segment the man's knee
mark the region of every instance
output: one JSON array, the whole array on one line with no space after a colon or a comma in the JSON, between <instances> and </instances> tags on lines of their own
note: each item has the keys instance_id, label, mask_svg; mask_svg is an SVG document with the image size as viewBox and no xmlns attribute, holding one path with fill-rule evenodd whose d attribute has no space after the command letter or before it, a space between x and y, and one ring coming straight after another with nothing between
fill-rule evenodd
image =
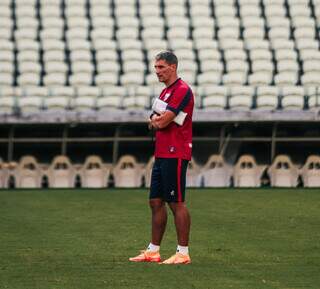
<instances>
[{"instance_id":1,"label":"man's knee","mask_svg":"<svg viewBox=\"0 0 320 289\"><path fill-rule=\"evenodd\" d=\"M169 206L171 210L173 213L174 215L176 212L183 211L187 210L186 206L184 202L173 202L169 203Z\"/></svg>"},{"instance_id":2,"label":"man's knee","mask_svg":"<svg viewBox=\"0 0 320 289\"><path fill-rule=\"evenodd\" d=\"M152 211L156 211L163 208L165 205L164 201L160 199L150 199L149 202L150 207Z\"/></svg>"}]
</instances>

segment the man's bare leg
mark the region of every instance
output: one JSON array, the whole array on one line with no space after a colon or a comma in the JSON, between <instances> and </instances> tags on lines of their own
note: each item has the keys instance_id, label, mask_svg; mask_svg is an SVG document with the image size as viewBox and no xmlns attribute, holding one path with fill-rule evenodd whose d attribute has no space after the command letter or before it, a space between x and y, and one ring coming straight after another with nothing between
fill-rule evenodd
<instances>
[{"instance_id":1,"label":"man's bare leg","mask_svg":"<svg viewBox=\"0 0 320 289\"><path fill-rule=\"evenodd\" d=\"M149 203L152 213L152 241L151 239L152 244L160 246L166 227L167 221L167 211L166 207L165 202L160 199L150 199Z\"/></svg>"},{"instance_id":2,"label":"man's bare leg","mask_svg":"<svg viewBox=\"0 0 320 289\"><path fill-rule=\"evenodd\" d=\"M169 205L174 215L174 219L176 228L178 243L178 245L184 246L188 246L189 240L190 229L191 221L190 215L186 206L184 202L180 202L182 203L170 203Z\"/></svg>"},{"instance_id":3,"label":"man's bare leg","mask_svg":"<svg viewBox=\"0 0 320 289\"><path fill-rule=\"evenodd\" d=\"M176 228L178 242L177 251L174 255L162 262L161 264L187 264L191 263L191 259L189 255L189 247L188 249L189 238L191 219L187 208L184 203L168 203L174 215L175 224Z\"/></svg>"}]
</instances>

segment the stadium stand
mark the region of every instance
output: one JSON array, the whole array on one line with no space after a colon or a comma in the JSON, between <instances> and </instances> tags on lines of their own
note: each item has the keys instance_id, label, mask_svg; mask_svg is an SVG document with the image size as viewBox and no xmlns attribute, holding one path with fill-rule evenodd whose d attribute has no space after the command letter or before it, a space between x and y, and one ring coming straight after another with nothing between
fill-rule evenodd
<instances>
[{"instance_id":1,"label":"stadium stand","mask_svg":"<svg viewBox=\"0 0 320 289\"><path fill-rule=\"evenodd\" d=\"M153 99L158 96L162 88L154 74L153 60L156 53L165 49L171 49L179 56L179 75L191 85L196 95L195 122L220 122L219 149L207 150L203 168L192 160L187 186L230 186L232 173L230 165L243 154L253 153L239 150L236 158L225 163L221 157L208 158L212 153L221 155L223 146L229 132L224 135L227 122L237 127L239 122L247 121L250 125L257 121L273 122L272 135L267 141L271 142L271 161L277 155L287 153L275 150L278 122L301 121L316 123L319 119L320 52L319 48L320 2L315 0L94 0L1 0L0 5L0 124L0 147L1 157L11 162L30 152L15 153L15 124L64 124L67 128L63 133L61 154L66 155L68 128L77 123L111 123L107 130L115 131L112 140L114 145L112 159L114 170L104 164L102 160L87 158L79 174L83 187L107 186L109 177L113 172L115 186L141 186L143 172L135 160L130 160L134 168L124 170L120 168L120 156L126 154L118 151L119 127L113 130L112 125L116 124L145 122ZM77 170L67 158L62 156L53 161L48 171L34 164L38 171L48 176L50 187L75 187ZM290 159L279 160L277 156L269 171L272 186L298 186L298 174ZM22 164L22 159L13 171L1 165L0 187L9 186L9 174L15 177L16 187L42 186L39 178ZM256 168L256 178L245 176L245 171L238 162L233 175L234 186L260 186L261 172ZM318 167L316 160L307 160L301 175L304 186L319 186ZM150 176L146 171L144 175L145 185L149 184ZM301 133L296 141L309 137L308 133ZM7 158L3 152L2 143L7 144ZM310 133L310 141L317 141L317 135ZM103 141L109 141L111 137L103 132ZM30 133L35 144L38 139ZM124 183L122 174L128 177ZM252 165L256 167L255 161L251 160Z\"/></svg>"},{"instance_id":2,"label":"stadium stand","mask_svg":"<svg viewBox=\"0 0 320 289\"><path fill-rule=\"evenodd\" d=\"M256 87L274 85L288 87L277 93L278 98L282 100L282 109L301 108L308 108L308 91L302 90L305 86L319 86L319 69L320 57L317 28L319 21L319 10L316 1L234 1L143 1L37 1L16 1L1 1L1 78L1 103L7 103L8 109L1 112L12 113L12 106L26 112L50 109L56 105L60 108L77 110L88 109L94 110L102 106L97 104L102 94L97 89L115 85L124 86L130 90L120 97L123 101L116 104L116 108L136 106L149 109L152 86L157 83L152 75L153 69L153 58L156 52L163 49L174 49L180 60L180 73L191 85L203 87L208 85L247 86L239 90L235 89L228 94L231 109L241 106L248 109L258 107L252 99L257 95ZM51 88L56 87L74 87L77 91L66 99L52 103L48 100ZM30 90L21 96L15 93L10 94L19 101L11 103L3 88L12 86ZM302 86L295 93L296 97L292 98L286 95L288 88L292 93L296 85ZM140 87L141 95L137 92L132 94L136 86ZM86 93L78 94L91 89L90 99ZM34 93L38 86L42 89L42 93ZM204 100L204 107L208 107L208 103Z\"/></svg>"}]
</instances>

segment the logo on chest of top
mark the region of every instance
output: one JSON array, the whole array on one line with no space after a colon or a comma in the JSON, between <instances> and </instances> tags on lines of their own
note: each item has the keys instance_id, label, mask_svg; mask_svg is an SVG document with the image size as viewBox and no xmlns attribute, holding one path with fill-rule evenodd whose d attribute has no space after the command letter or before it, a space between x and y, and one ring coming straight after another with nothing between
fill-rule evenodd
<instances>
[{"instance_id":1,"label":"logo on chest of top","mask_svg":"<svg viewBox=\"0 0 320 289\"><path fill-rule=\"evenodd\" d=\"M169 146L169 152L171 153L175 153L176 152L176 148L173 146Z\"/></svg>"},{"instance_id":2,"label":"logo on chest of top","mask_svg":"<svg viewBox=\"0 0 320 289\"><path fill-rule=\"evenodd\" d=\"M164 95L164 99L162 100L166 101L168 101L166 100L170 97L171 93L167 93Z\"/></svg>"}]
</instances>

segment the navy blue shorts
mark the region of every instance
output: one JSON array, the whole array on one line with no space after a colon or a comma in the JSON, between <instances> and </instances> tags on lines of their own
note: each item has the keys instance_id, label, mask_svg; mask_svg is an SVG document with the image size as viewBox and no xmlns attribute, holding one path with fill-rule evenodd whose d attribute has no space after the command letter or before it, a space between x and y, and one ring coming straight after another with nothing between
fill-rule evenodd
<instances>
[{"instance_id":1,"label":"navy blue shorts","mask_svg":"<svg viewBox=\"0 0 320 289\"><path fill-rule=\"evenodd\" d=\"M175 158L156 158L153 166L151 180L150 192L149 199L159 198L167 202L184 202L185 197L186 174L189 161L181 159Z\"/></svg>"}]
</instances>

